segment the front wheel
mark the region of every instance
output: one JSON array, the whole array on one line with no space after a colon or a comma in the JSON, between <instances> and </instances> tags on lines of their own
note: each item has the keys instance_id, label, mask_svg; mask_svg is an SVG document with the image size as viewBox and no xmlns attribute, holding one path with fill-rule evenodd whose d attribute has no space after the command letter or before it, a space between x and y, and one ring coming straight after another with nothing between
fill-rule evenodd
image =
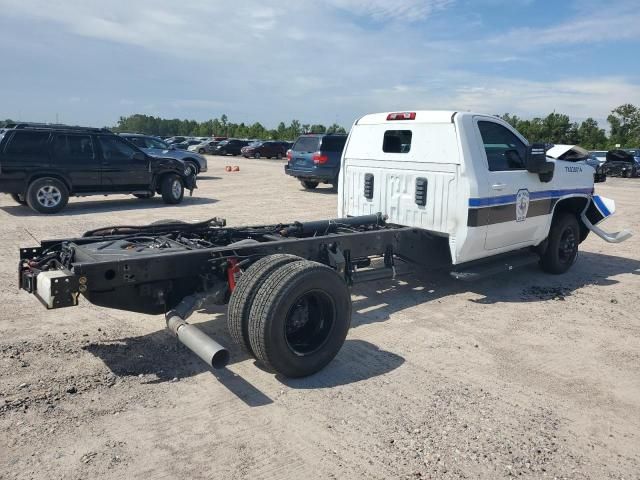
<instances>
[{"instance_id":1,"label":"front wheel","mask_svg":"<svg viewBox=\"0 0 640 480\"><path fill-rule=\"evenodd\" d=\"M259 288L256 294L249 314L248 333L251 349L258 360L268 368L287 377L303 377L318 372L334 358L344 343L351 322L351 300L349 290L343 278L334 270L320 263L304 260L286 264L273 271Z\"/></svg>"},{"instance_id":2,"label":"front wheel","mask_svg":"<svg viewBox=\"0 0 640 480\"><path fill-rule=\"evenodd\" d=\"M541 257L540 264L541 268L546 272L554 274L561 274L566 272L574 264L577 257L580 234L578 221L575 215L570 213L561 213L553 221L549 235L547 247L544 253Z\"/></svg>"},{"instance_id":3,"label":"front wheel","mask_svg":"<svg viewBox=\"0 0 640 480\"><path fill-rule=\"evenodd\" d=\"M182 179L177 175L171 174L164 177L161 183L161 191L164 202L168 204L177 204L182 201L184 194L184 185Z\"/></svg>"},{"instance_id":4,"label":"front wheel","mask_svg":"<svg viewBox=\"0 0 640 480\"><path fill-rule=\"evenodd\" d=\"M197 175L198 171L198 168L193 161L186 161L185 164L185 174L186 176Z\"/></svg>"},{"instance_id":5,"label":"front wheel","mask_svg":"<svg viewBox=\"0 0 640 480\"><path fill-rule=\"evenodd\" d=\"M26 201L30 208L40 213L50 214L58 212L68 203L69 193L65 184L56 178L46 177L34 180L29 186L27 190Z\"/></svg>"},{"instance_id":6,"label":"front wheel","mask_svg":"<svg viewBox=\"0 0 640 480\"><path fill-rule=\"evenodd\" d=\"M261 158L261 154L258 152L257 151L254 155L255 160L256 159L260 159Z\"/></svg>"}]
</instances>

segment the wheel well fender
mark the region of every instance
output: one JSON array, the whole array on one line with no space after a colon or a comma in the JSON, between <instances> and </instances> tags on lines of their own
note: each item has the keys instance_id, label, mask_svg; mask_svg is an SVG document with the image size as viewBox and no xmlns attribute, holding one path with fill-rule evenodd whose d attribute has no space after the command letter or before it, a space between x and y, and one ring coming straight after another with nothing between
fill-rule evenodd
<instances>
[{"instance_id":1,"label":"wheel well fender","mask_svg":"<svg viewBox=\"0 0 640 480\"><path fill-rule=\"evenodd\" d=\"M189 162L193 164L196 168L196 173L198 173L200 168L200 164L199 163L195 158L191 157L187 157L182 159L183 162Z\"/></svg>"},{"instance_id":2,"label":"wheel well fender","mask_svg":"<svg viewBox=\"0 0 640 480\"><path fill-rule=\"evenodd\" d=\"M48 178L46 177L54 178L61 181L65 185L71 195L72 191L72 185L70 179L65 176L65 175L55 172L38 171L40 172L35 173L28 178L26 182L25 189L25 193L31 183L36 180L42 178Z\"/></svg>"},{"instance_id":3,"label":"wheel well fender","mask_svg":"<svg viewBox=\"0 0 640 480\"><path fill-rule=\"evenodd\" d=\"M588 207L591 200L590 196L582 195L579 196L563 197L555 203L551 217L549 228L550 228L557 215L564 213L571 213L576 216L580 229L580 242L584 241L589 233L589 229L584 224L581 219L581 215L586 209Z\"/></svg>"},{"instance_id":4,"label":"wheel well fender","mask_svg":"<svg viewBox=\"0 0 640 480\"><path fill-rule=\"evenodd\" d=\"M169 169L165 169L159 171L154 174L153 180L153 184L154 188L160 188L160 186L164 178L168 175L176 175L182 178L183 178L183 174L180 172L173 170Z\"/></svg>"}]
</instances>

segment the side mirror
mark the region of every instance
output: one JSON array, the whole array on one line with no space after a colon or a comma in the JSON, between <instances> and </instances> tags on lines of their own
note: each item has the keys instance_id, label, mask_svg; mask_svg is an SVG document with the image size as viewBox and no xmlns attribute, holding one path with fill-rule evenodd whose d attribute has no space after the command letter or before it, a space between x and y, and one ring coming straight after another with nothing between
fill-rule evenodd
<instances>
[{"instance_id":1,"label":"side mirror","mask_svg":"<svg viewBox=\"0 0 640 480\"><path fill-rule=\"evenodd\" d=\"M539 176L541 181L548 182L552 179L555 165L555 163L547 160L545 145L543 144L534 144L528 147L527 146L527 151L525 163L526 170L532 173L537 173Z\"/></svg>"},{"instance_id":2,"label":"side mirror","mask_svg":"<svg viewBox=\"0 0 640 480\"><path fill-rule=\"evenodd\" d=\"M136 161L141 161L146 160L146 157L144 153L140 152L134 152L132 159Z\"/></svg>"}]
</instances>

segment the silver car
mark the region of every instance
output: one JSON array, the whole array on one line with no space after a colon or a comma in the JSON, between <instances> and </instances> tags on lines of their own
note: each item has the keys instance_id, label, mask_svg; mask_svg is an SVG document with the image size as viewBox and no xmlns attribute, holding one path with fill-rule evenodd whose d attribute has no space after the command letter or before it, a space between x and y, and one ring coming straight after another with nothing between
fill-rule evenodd
<instances>
[{"instance_id":1,"label":"silver car","mask_svg":"<svg viewBox=\"0 0 640 480\"><path fill-rule=\"evenodd\" d=\"M184 161L187 168L197 175L198 174L207 171L207 161L205 157L193 151L181 150L169 145L163 141L155 137L146 135L124 133L120 135L141 149L146 153L155 157L165 157L173 158Z\"/></svg>"}]
</instances>

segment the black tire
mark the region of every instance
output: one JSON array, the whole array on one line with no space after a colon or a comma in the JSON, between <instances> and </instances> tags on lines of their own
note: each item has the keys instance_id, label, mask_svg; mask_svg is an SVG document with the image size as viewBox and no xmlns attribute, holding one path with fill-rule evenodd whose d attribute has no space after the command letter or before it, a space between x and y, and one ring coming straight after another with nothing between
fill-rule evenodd
<instances>
[{"instance_id":1,"label":"black tire","mask_svg":"<svg viewBox=\"0 0 640 480\"><path fill-rule=\"evenodd\" d=\"M259 152L255 152L257 153L254 153L253 157L256 159L260 159L261 158L261 154Z\"/></svg>"},{"instance_id":2,"label":"black tire","mask_svg":"<svg viewBox=\"0 0 640 480\"><path fill-rule=\"evenodd\" d=\"M234 342L243 347L253 356L253 351L250 344L248 329L249 314L257 291L269 275L280 267L292 262L302 260L302 258L293 255L283 254L274 254L262 258L255 262L242 274L235 287L230 297L228 305L227 323L230 335Z\"/></svg>"},{"instance_id":3,"label":"black tire","mask_svg":"<svg viewBox=\"0 0 640 480\"><path fill-rule=\"evenodd\" d=\"M319 182L309 181L305 180L301 180L300 182L302 186L306 189L311 190L315 189L319 184Z\"/></svg>"},{"instance_id":4,"label":"black tire","mask_svg":"<svg viewBox=\"0 0 640 480\"><path fill-rule=\"evenodd\" d=\"M11 198L17 203L21 205L27 205L27 202L23 195L13 193L9 195L11 196Z\"/></svg>"},{"instance_id":5,"label":"black tire","mask_svg":"<svg viewBox=\"0 0 640 480\"><path fill-rule=\"evenodd\" d=\"M185 163L186 169L189 169L189 173L185 172L186 175L189 176L193 174L193 175L197 175L199 171L198 166L195 162L189 160L185 160Z\"/></svg>"},{"instance_id":6,"label":"black tire","mask_svg":"<svg viewBox=\"0 0 640 480\"><path fill-rule=\"evenodd\" d=\"M553 221L548 238L547 248L541 257L540 266L546 272L554 274L561 274L566 272L574 264L577 257L578 250L578 246L580 242L580 231L578 221L575 215L570 213L560 213Z\"/></svg>"},{"instance_id":7,"label":"black tire","mask_svg":"<svg viewBox=\"0 0 640 480\"><path fill-rule=\"evenodd\" d=\"M177 204L182 201L184 194L184 185L182 179L178 175L172 174L164 176L161 182L161 191L164 202L168 204Z\"/></svg>"},{"instance_id":8,"label":"black tire","mask_svg":"<svg viewBox=\"0 0 640 480\"><path fill-rule=\"evenodd\" d=\"M141 199L149 199L155 196L155 192L148 192L150 193L140 194L133 194L134 197Z\"/></svg>"},{"instance_id":9,"label":"black tire","mask_svg":"<svg viewBox=\"0 0 640 480\"><path fill-rule=\"evenodd\" d=\"M281 158L282 160L282 155L281 153L277 153L276 155L276 159L280 160Z\"/></svg>"},{"instance_id":10,"label":"black tire","mask_svg":"<svg viewBox=\"0 0 640 480\"><path fill-rule=\"evenodd\" d=\"M351 302L349 290L343 278L334 270L320 263L304 260L281 266L267 278L257 292L249 316L249 338L251 347L256 357L265 367L287 377L303 377L318 372L334 358L344 343L351 322Z\"/></svg>"},{"instance_id":11,"label":"black tire","mask_svg":"<svg viewBox=\"0 0 640 480\"><path fill-rule=\"evenodd\" d=\"M630 174L629 170L624 170L622 173L622 177L625 178L629 178Z\"/></svg>"},{"instance_id":12,"label":"black tire","mask_svg":"<svg viewBox=\"0 0 640 480\"><path fill-rule=\"evenodd\" d=\"M69 197L69 193L65 184L61 181L55 178L49 177L45 177L34 180L27 189L26 200L30 208L38 212L48 214L56 213L67 205Z\"/></svg>"}]
</instances>

